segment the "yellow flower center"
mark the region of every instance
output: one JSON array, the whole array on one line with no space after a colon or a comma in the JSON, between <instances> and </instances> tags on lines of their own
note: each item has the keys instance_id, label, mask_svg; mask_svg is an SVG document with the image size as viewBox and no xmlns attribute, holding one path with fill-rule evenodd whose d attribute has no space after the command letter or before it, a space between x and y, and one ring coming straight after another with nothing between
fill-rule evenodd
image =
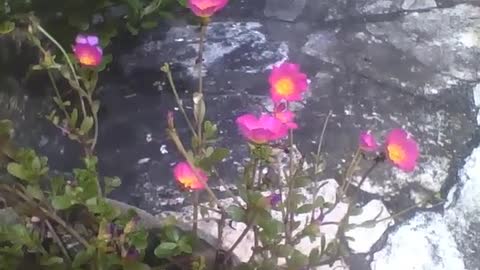
<instances>
[{"instance_id":1,"label":"yellow flower center","mask_svg":"<svg viewBox=\"0 0 480 270\"><path fill-rule=\"evenodd\" d=\"M185 187L190 188L194 186L194 185L197 181L197 179L193 176L189 177L184 177L180 179L180 181Z\"/></svg>"},{"instance_id":2,"label":"yellow flower center","mask_svg":"<svg viewBox=\"0 0 480 270\"><path fill-rule=\"evenodd\" d=\"M93 55L89 54L84 54L79 57L79 62L85 65L95 65L96 61L95 57Z\"/></svg>"},{"instance_id":3,"label":"yellow flower center","mask_svg":"<svg viewBox=\"0 0 480 270\"><path fill-rule=\"evenodd\" d=\"M394 162L400 162L404 160L406 158L406 154L403 148L400 146L396 144L391 144L387 146L387 150L389 158Z\"/></svg>"},{"instance_id":4,"label":"yellow flower center","mask_svg":"<svg viewBox=\"0 0 480 270\"><path fill-rule=\"evenodd\" d=\"M294 91L294 85L291 79L289 78L284 78L275 83L275 88L278 94L283 95L283 96L292 94Z\"/></svg>"}]
</instances>

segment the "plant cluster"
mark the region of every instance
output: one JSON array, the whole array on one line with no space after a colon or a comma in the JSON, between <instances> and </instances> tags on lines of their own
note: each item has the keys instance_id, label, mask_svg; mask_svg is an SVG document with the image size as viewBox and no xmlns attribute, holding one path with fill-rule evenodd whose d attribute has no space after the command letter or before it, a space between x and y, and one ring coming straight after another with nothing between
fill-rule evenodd
<instances>
[{"instance_id":1,"label":"plant cluster","mask_svg":"<svg viewBox=\"0 0 480 270\"><path fill-rule=\"evenodd\" d=\"M0 121L0 166L5 169L0 182L0 201L4 209L14 209L14 219L0 224L0 270L29 269L147 270L152 269L310 269L320 265L328 265L348 255L348 238L344 233L354 227L349 221L349 217L360 214L357 204L357 192L348 192L352 187L354 175L362 175L354 190L359 189L372 171L381 163L387 161L407 172L414 171L419 154L418 145L410 134L401 128L390 130L382 147L369 131L360 133L357 151L339 184L333 202L319 195L324 182L320 180L325 166L321 151L323 140L320 140L317 151L310 156L298 156L293 133L298 127L292 105L303 100L303 95L308 89L307 77L298 64L286 62L274 67L269 75L270 95L274 110L260 115L246 114L237 117L236 124L250 151L250 155L239 177L236 190L225 189L232 195L233 203L226 204L218 199L209 185L209 179L216 179L220 185L225 185L215 166L230 155L230 149L218 147L218 126L206 118L207 105L204 100L202 65L205 37L211 17L227 5L228 0L189 0L187 5L200 21L200 39L197 62L198 88L193 94L193 117L189 116L177 91L169 65L165 64L162 68L175 95L180 112L188 125L190 140L186 144L177 133L173 111L167 115L167 134L184 159L174 166L173 175L179 185L191 195L193 207L191 231L180 231L174 218L163 220L159 231L144 230L140 216L134 211L125 211L106 198L108 194L122 183L118 177L102 177L98 172L98 160L95 154L99 126L98 113L101 105L95 93L99 75L109 60L104 54L101 36L81 33L77 35L70 53L31 13L27 18L28 25L23 29L29 40L42 53L40 63L32 68L47 72L51 81L57 108L46 117L66 136L82 145L84 150L83 167L75 169L70 173L60 173L49 170L47 159L30 149L17 148L12 141L12 123L6 120ZM218 230L214 261L209 261L199 253L199 223L205 220L215 222ZM322 230L322 226L333 225L325 219L341 202L349 204L343 219L335 223L338 227L336 238L328 242ZM225 246L223 228L232 221L245 224L233 245ZM287 164L278 168L275 180L268 179L260 172L274 165L275 154L280 151L289 157ZM240 258L241 262L234 260L236 249L249 233L254 236L250 258ZM138 0L124 2L146 12L158 8L163 1L145 2ZM300 244L304 239L320 240L318 246L305 253ZM76 94L67 100L58 85L59 80L67 81L67 88ZM10 10L1 15L8 21L14 0L5 5ZM359 172L359 162L370 163L367 170ZM202 192L207 192L209 200L202 204L199 199ZM380 220L372 220L358 226L374 226ZM311 199L305 196L305 190L312 194ZM20 2L25 5L33 5L28 1ZM110 4L116 1L99 1Z\"/></svg>"},{"instance_id":2,"label":"plant cluster","mask_svg":"<svg viewBox=\"0 0 480 270\"><path fill-rule=\"evenodd\" d=\"M140 29L151 29L158 25L159 20L163 18L172 16L172 12L178 3L185 6L185 0L86 0L82 1L68 0L4 0L0 6L0 33L3 34L13 31L16 27L23 24L24 18L32 15L42 19L42 23L60 42L63 45L69 44L70 39L78 32L89 32L96 33L101 38L103 47L109 44L111 38L117 35L119 31L127 30L133 34L137 34Z\"/></svg>"}]
</instances>

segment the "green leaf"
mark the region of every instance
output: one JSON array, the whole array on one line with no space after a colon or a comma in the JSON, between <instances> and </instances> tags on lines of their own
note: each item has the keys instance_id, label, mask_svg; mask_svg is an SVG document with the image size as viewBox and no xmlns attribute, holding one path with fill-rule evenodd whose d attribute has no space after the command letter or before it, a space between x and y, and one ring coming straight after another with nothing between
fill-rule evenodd
<instances>
[{"instance_id":1,"label":"green leaf","mask_svg":"<svg viewBox=\"0 0 480 270\"><path fill-rule=\"evenodd\" d=\"M52 193L54 196L59 195L62 193L65 183L65 181L62 177L58 176L51 178L50 182L51 188Z\"/></svg>"},{"instance_id":2,"label":"green leaf","mask_svg":"<svg viewBox=\"0 0 480 270\"><path fill-rule=\"evenodd\" d=\"M21 165L17 163L12 162L7 165L7 169L8 173L17 178L22 179L20 180L30 181L30 177L29 177L27 172L25 168Z\"/></svg>"},{"instance_id":3,"label":"green leaf","mask_svg":"<svg viewBox=\"0 0 480 270\"><path fill-rule=\"evenodd\" d=\"M295 210L296 215L297 214L301 214L310 213L314 208L313 204L305 204Z\"/></svg>"},{"instance_id":4,"label":"green leaf","mask_svg":"<svg viewBox=\"0 0 480 270\"><path fill-rule=\"evenodd\" d=\"M160 6L161 5L163 0L152 0L148 5L144 7L141 13L141 17L148 15L158 10Z\"/></svg>"},{"instance_id":5,"label":"green leaf","mask_svg":"<svg viewBox=\"0 0 480 270\"><path fill-rule=\"evenodd\" d=\"M166 226L164 230L164 234L168 240L175 243L179 241L180 237L178 230L175 226Z\"/></svg>"},{"instance_id":6,"label":"green leaf","mask_svg":"<svg viewBox=\"0 0 480 270\"><path fill-rule=\"evenodd\" d=\"M126 25L127 28L130 33L135 36L137 35L139 31L138 30L136 27L132 26L130 22L127 22Z\"/></svg>"},{"instance_id":7,"label":"green leaf","mask_svg":"<svg viewBox=\"0 0 480 270\"><path fill-rule=\"evenodd\" d=\"M274 251L276 255L276 256L281 257L290 257L293 251L293 247L290 245L278 245L274 247Z\"/></svg>"},{"instance_id":8,"label":"green leaf","mask_svg":"<svg viewBox=\"0 0 480 270\"><path fill-rule=\"evenodd\" d=\"M194 112L194 117L196 122L199 123L203 123L204 117L205 119L206 107L204 99L203 94L198 92L196 92L193 94Z\"/></svg>"},{"instance_id":9,"label":"green leaf","mask_svg":"<svg viewBox=\"0 0 480 270\"><path fill-rule=\"evenodd\" d=\"M178 242L177 242L179 250L184 253L190 254L193 252L192 247L192 241L191 237L186 236L182 236Z\"/></svg>"},{"instance_id":10,"label":"green leaf","mask_svg":"<svg viewBox=\"0 0 480 270\"><path fill-rule=\"evenodd\" d=\"M43 200L44 199L44 195L42 190L41 190L39 186L29 185L28 185L26 189L27 194L34 198L39 200Z\"/></svg>"},{"instance_id":11,"label":"green leaf","mask_svg":"<svg viewBox=\"0 0 480 270\"><path fill-rule=\"evenodd\" d=\"M168 242L162 242L156 249L155 247L154 254L159 258L165 258L171 256L175 254L175 249L177 248L177 244L176 243Z\"/></svg>"},{"instance_id":12,"label":"green leaf","mask_svg":"<svg viewBox=\"0 0 480 270\"><path fill-rule=\"evenodd\" d=\"M60 195L62 196L54 196L52 200L52 206L57 210L62 210L70 208L73 204L71 199L70 197L65 195Z\"/></svg>"},{"instance_id":13,"label":"green leaf","mask_svg":"<svg viewBox=\"0 0 480 270\"><path fill-rule=\"evenodd\" d=\"M256 223L263 229L262 232L266 238L266 240L274 240L278 239L278 235L283 229L284 224L281 222L273 218L270 212L264 209L259 209L254 211L258 212L257 213L256 216Z\"/></svg>"},{"instance_id":14,"label":"green leaf","mask_svg":"<svg viewBox=\"0 0 480 270\"><path fill-rule=\"evenodd\" d=\"M294 188L300 188L305 187L311 184L312 182L310 178L311 177L305 176L299 176L294 178Z\"/></svg>"},{"instance_id":15,"label":"green leaf","mask_svg":"<svg viewBox=\"0 0 480 270\"><path fill-rule=\"evenodd\" d=\"M95 71L100 72L104 70L105 70L109 63L110 64L112 62L113 58L112 54L107 54L106 56L105 54L100 65L96 67Z\"/></svg>"},{"instance_id":16,"label":"green leaf","mask_svg":"<svg viewBox=\"0 0 480 270\"><path fill-rule=\"evenodd\" d=\"M313 248L310 253L309 255L308 262L309 260L309 265L318 265L320 263L321 259L321 257L320 252L318 248Z\"/></svg>"},{"instance_id":17,"label":"green leaf","mask_svg":"<svg viewBox=\"0 0 480 270\"><path fill-rule=\"evenodd\" d=\"M125 0L125 1L133 12L138 13L138 12L142 7L142 2L139 0Z\"/></svg>"},{"instance_id":18,"label":"green leaf","mask_svg":"<svg viewBox=\"0 0 480 270\"><path fill-rule=\"evenodd\" d=\"M210 150L211 154L207 152L207 157L200 160L198 166L207 171L210 171L213 166L229 156L230 154L230 150L225 148L217 148L212 151L213 150ZM210 149L214 149L212 148L207 148L207 150Z\"/></svg>"},{"instance_id":19,"label":"green leaf","mask_svg":"<svg viewBox=\"0 0 480 270\"><path fill-rule=\"evenodd\" d=\"M323 197L322 196L318 196L315 200L313 204L314 208L322 208L324 207L325 201Z\"/></svg>"},{"instance_id":20,"label":"green leaf","mask_svg":"<svg viewBox=\"0 0 480 270\"><path fill-rule=\"evenodd\" d=\"M118 188L121 184L122 183L120 178L118 177L106 177L104 178L105 186L105 193L108 194L116 188Z\"/></svg>"},{"instance_id":21,"label":"green leaf","mask_svg":"<svg viewBox=\"0 0 480 270\"><path fill-rule=\"evenodd\" d=\"M144 230L139 230L133 232L128 235L128 238L131 244L137 248L137 249L142 250L146 248L148 243L148 233Z\"/></svg>"},{"instance_id":22,"label":"green leaf","mask_svg":"<svg viewBox=\"0 0 480 270\"><path fill-rule=\"evenodd\" d=\"M143 21L142 22L140 25L143 29L152 29L158 26L158 21L154 19L152 19Z\"/></svg>"},{"instance_id":23,"label":"green leaf","mask_svg":"<svg viewBox=\"0 0 480 270\"><path fill-rule=\"evenodd\" d=\"M311 242L313 242L320 234L320 226L315 223L311 223L313 224L310 224L306 227L304 228L303 233L306 236L310 237Z\"/></svg>"},{"instance_id":24,"label":"green leaf","mask_svg":"<svg viewBox=\"0 0 480 270\"><path fill-rule=\"evenodd\" d=\"M295 249L292 254L289 261L288 260L288 265L289 269L300 269L307 265L308 263L308 257L299 251Z\"/></svg>"},{"instance_id":25,"label":"green leaf","mask_svg":"<svg viewBox=\"0 0 480 270\"><path fill-rule=\"evenodd\" d=\"M1 137L5 137L8 139L10 138L13 132L13 123L9 120L0 120L0 135Z\"/></svg>"},{"instance_id":26,"label":"green leaf","mask_svg":"<svg viewBox=\"0 0 480 270\"><path fill-rule=\"evenodd\" d=\"M205 139L209 140L214 139L217 137L217 131L218 133L217 126L218 125L211 124L213 123L209 121L205 121L204 124L204 133Z\"/></svg>"},{"instance_id":27,"label":"green leaf","mask_svg":"<svg viewBox=\"0 0 480 270\"><path fill-rule=\"evenodd\" d=\"M357 227L368 228L375 228L375 226L376 226L378 222L375 220L370 220L366 221L357 226Z\"/></svg>"},{"instance_id":28,"label":"green leaf","mask_svg":"<svg viewBox=\"0 0 480 270\"><path fill-rule=\"evenodd\" d=\"M235 221L240 222L245 221L245 214L246 214L244 209L240 207L235 205L230 205L226 210L227 214Z\"/></svg>"},{"instance_id":29,"label":"green leaf","mask_svg":"<svg viewBox=\"0 0 480 270\"><path fill-rule=\"evenodd\" d=\"M95 252L95 248L90 247L90 248L81 251L76 254L74 259L72 263L72 267L75 268L79 268L79 267L84 265L91 261Z\"/></svg>"},{"instance_id":30,"label":"green leaf","mask_svg":"<svg viewBox=\"0 0 480 270\"><path fill-rule=\"evenodd\" d=\"M72 128L75 128L77 124L78 118L78 109L76 108L74 108L70 116L69 122L69 126Z\"/></svg>"},{"instance_id":31,"label":"green leaf","mask_svg":"<svg viewBox=\"0 0 480 270\"><path fill-rule=\"evenodd\" d=\"M187 7L187 0L177 0L180 5L184 7Z\"/></svg>"},{"instance_id":32,"label":"green leaf","mask_svg":"<svg viewBox=\"0 0 480 270\"><path fill-rule=\"evenodd\" d=\"M93 127L94 123L93 117L87 116L89 117L84 118L80 127L81 134L88 134L88 133L91 129Z\"/></svg>"},{"instance_id":33,"label":"green leaf","mask_svg":"<svg viewBox=\"0 0 480 270\"><path fill-rule=\"evenodd\" d=\"M5 21L0 23L0 34L7 34L14 30L15 28L15 23L10 21Z\"/></svg>"},{"instance_id":34,"label":"green leaf","mask_svg":"<svg viewBox=\"0 0 480 270\"><path fill-rule=\"evenodd\" d=\"M91 108L93 113L97 114L100 108L100 101L98 100L94 100L92 104L92 108Z\"/></svg>"},{"instance_id":35,"label":"green leaf","mask_svg":"<svg viewBox=\"0 0 480 270\"><path fill-rule=\"evenodd\" d=\"M291 207L294 209L298 207L298 205L306 201L306 197L304 195L297 192L292 192L292 194L290 194L290 198Z\"/></svg>"},{"instance_id":36,"label":"green leaf","mask_svg":"<svg viewBox=\"0 0 480 270\"><path fill-rule=\"evenodd\" d=\"M43 266L51 266L57 264L62 264L63 262L63 258L55 256L51 257L42 257L40 260L40 264Z\"/></svg>"},{"instance_id":37,"label":"green leaf","mask_svg":"<svg viewBox=\"0 0 480 270\"><path fill-rule=\"evenodd\" d=\"M353 207L352 207L349 213L350 216L357 216L362 214L363 210L361 207L357 207L355 206Z\"/></svg>"}]
</instances>

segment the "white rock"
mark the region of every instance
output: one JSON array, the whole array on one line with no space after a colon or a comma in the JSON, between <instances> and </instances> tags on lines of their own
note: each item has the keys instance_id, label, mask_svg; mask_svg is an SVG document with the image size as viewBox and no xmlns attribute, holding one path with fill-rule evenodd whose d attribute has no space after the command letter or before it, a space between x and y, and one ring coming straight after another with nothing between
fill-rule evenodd
<instances>
[{"instance_id":1,"label":"white rock","mask_svg":"<svg viewBox=\"0 0 480 270\"><path fill-rule=\"evenodd\" d=\"M448 170L450 162L448 158L440 156L430 156L428 160L419 164L418 168L413 173L406 173L396 168L392 168L392 178L379 182L368 178L362 186L361 189L367 192L378 194L382 196L395 196L404 188L413 184L421 187L411 191L411 199L420 204L427 198L433 194L439 192L448 176ZM355 184L358 184L362 176L355 176L353 180ZM429 191L431 194L424 194L425 191Z\"/></svg>"},{"instance_id":2,"label":"white rock","mask_svg":"<svg viewBox=\"0 0 480 270\"><path fill-rule=\"evenodd\" d=\"M433 0L404 0L403 4L402 5L402 9L407 10L411 10L426 9L436 7L436 2Z\"/></svg>"},{"instance_id":3,"label":"white rock","mask_svg":"<svg viewBox=\"0 0 480 270\"><path fill-rule=\"evenodd\" d=\"M228 250L240 236L246 225L242 223L233 222L231 227L226 225L223 229L223 249ZM218 234L218 226L216 221L209 220L207 221L200 221L198 225L200 237L210 243L216 243L216 238ZM247 262L252 254L252 249L254 245L254 237L252 232L250 231L245 238L238 246L233 253L243 262ZM339 184L333 179L328 179L320 182L324 184L319 191L318 195L323 197L325 202L334 203L336 199L336 192ZM333 222L337 223L346 215L348 204L340 202L331 212L324 217L323 222ZM308 256L313 248L318 248L321 244L321 238L319 237L311 241L308 237L304 237L296 247L300 251ZM324 234L327 244L334 239L338 229L337 224L329 224L321 227L321 232ZM178 219L191 224L191 219L193 210L190 206L185 208L179 213L171 213ZM311 218L311 213L306 214L297 214L295 220L301 223L299 227L294 233L300 232L308 223ZM309 190L304 188L297 190L306 197L306 203L311 202L313 195L306 190ZM223 207L226 208L234 203L234 198L219 200ZM215 212L209 211L209 219L219 219L219 214ZM281 222L281 213L276 211L272 211L272 216ZM315 217L319 216L320 211L315 211ZM237 200L242 200L238 196ZM191 227L185 228L190 230Z\"/></svg>"},{"instance_id":4,"label":"white rock","mask_svg":"<svg viewBox=\"0 0 480 270\"><path fill-rule=\"evenodd\" d=\"M464 253L467 269L477 269L480 262L480 258L478 255L480 251L480 232L477 225L480 224L480 147L477 147L467 159L463 169L459 172L460 182L457 188L451 191L449 197L451 200L445 212L445 220L455 238L460 250ZM455 190L458 190L458 199L453 200Z\"/></svg>"},{"instance_id":5,"label":"white rock","mask_svg":"<svg viewBox=\"0 0 480 270\"><path fill-rule=\"evenodd\" d=\"M473 89L473 93L474 103L476 107L480 107L480 84L477 84Z\"/></svg>"},{"instance_id":6,"label":"white rock","mask_svg":"<svg viewBox=\"0 0 480 270\"><path fill-rule=\"evenodd\" d=\"M390 235L386 247L382 250L374 255L374 259L371 265L372 270L465 270L462 254L457 250L457 245L450 229L445 223L444 218L438 213L425 212L417 214L414 218Z\"/></svg>"},{"instance_id":7,"label":"white rock","mask_svg":"<svg viewBox=\"0 0 480 270\"><path fill-rule=\"evenodd\" d=\"M354 239L347 242L354 253L368 253L372 247L380 238L390 226L394 223L392 219L389 219L390 215L387 208L385 206L380 200L372 200L362 208L362 213L356 216L352 216L348 219L350 224L359 225L363 223L375 220L378 221L383 220L380 222L376 223L374 227L357 227L346 232L345 235Z\"/></svg>"},{"instance_id":8,"label":"white rock","mask_svg":"<svg viewBox=\"0 0 480 270\"><path fill-rule=\"evenodd\" d=\"M376 254L372 266L372 270L398 270L402 269L437 270L469 270L478 269L479 258L478 258L480 234L475 224L480 224L480 147L477 147L467 159L463 169L459 172L460 182L449 193L444 215L436 213L419 213L411 220L389 236L388 242L385 248Z\"/></svg>"}]
</instances>

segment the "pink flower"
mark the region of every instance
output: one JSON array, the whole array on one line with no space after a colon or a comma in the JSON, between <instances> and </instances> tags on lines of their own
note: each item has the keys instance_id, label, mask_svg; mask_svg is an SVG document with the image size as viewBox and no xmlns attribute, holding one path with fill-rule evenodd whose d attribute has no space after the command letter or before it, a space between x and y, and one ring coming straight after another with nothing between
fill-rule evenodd
<instances>
[{"instance_id":1,"label":"pink flower","mask_svg":"<svg viewBox=\"0 0 480 270\"><path fill-rule=\"evenodd\" d=\"M203 17L209 17L211 16L218 11L224 8L228 2L228 0L188 0L188 6L196 16Z\"/></svg>"},{"instance_id":2,"label":"pink flower","mask_svg":"<svg viewBox=\"0 0 480 270\"><path fill-rule=\"evenodd\" d=\"M359 140L359 146L362 150L367 152L371 152L375 151L378 147L379 146L373 134L372 135L370 131L363 131L360 133Z\"/></svg>"},{"instance_id":3,"label":"pink flower","mask_svg":"<svg viewBox=\"0 0 480 270\"><path fill-rule=\"evenodd\" d=\"M407 172L413 171L416 165L419 154L418 146L415 140L411 138L405 130L397 128L390 131L387 136L386 143L386 153L389 160L395 165L399 168Z\"/></svg>"},{"instance_id":4,"label":"pink flower","mask_svg":"<svg viewBox=\"0 0 480 270\"><path fill-rule=\"evenodd\" d=\"M247 139L253 142L258 144L262 144L270 141L274 141L280 139L284 137L288 134L288 127L281 121L275 117L268 115L263 115L258 118L254 115L250 114L246 114L237 118L236 122L239 129L243 136Z\"/></svg>"},{"instance_id":5,"label":"pink flower","mask_svg":"<svg viewBox=\"0 0 480 270\"><path fill-rule=\"evenodd\" d=\"M307 90L308 86L307 78L306 74L302 73L300 69L299 65L291 63L286 62L277 67L274 67L271 73L269 78L271 97L274 102L278 102L282 100L289 101L298 101L302 99L302 94Z\"/></svg>"},{"instance_id":6,"label":"pink flower","mask_svg":"<svg viewBox=\"0 0 480 270\"><path fill-rule=\"evenodd\" d=\"M73 51L77 60L84 66L95 67L101 64L103 55L103 51L99 44L99 38L94 35L83 35L79 34L76 38L74 48L73 46Z\"/></svg>"},{"instance_id":7,"label":"pink flower","mask_svg":"<svg viewBox=\"0 0 480 270\"><path fill-rule=\"evenodd\" d=\"M177 181L185 187L194 190L200 190L205 188L205 183L207 182L208 178L207 174L202 170L198 168L193 168L186 162L179 162L174 168L174 176Z\"/></svg>"},{"instance_id":8,"label":"pink flower","mask_svg":"<svg viewBox=\"0 0 480 270\"><path fill-rule=\"evenodd\" d=\"M290 129L297 129L298 125L294 122L295 114L291 111L287 109L285 104L283 103L279 103L275 108L274 112L274 116L287 126Z\"/></svg>"}]
</instances>

